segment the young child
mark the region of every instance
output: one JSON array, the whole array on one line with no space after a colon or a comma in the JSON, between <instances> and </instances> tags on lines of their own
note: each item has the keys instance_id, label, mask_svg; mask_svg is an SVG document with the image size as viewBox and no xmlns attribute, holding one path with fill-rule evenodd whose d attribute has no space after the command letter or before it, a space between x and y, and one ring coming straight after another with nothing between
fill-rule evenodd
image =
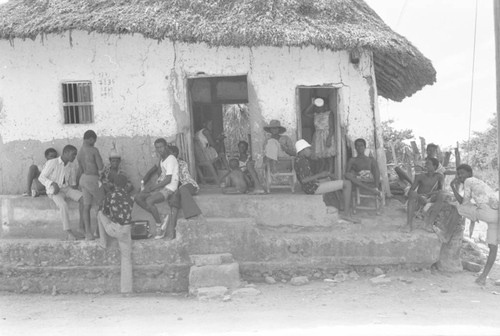
<instances>
[{"instance_id":1,"label":"young child","mask_svg":"<svg viewBox=\"0 0 500 336\"><path fill-rule=\"evenodd\" d=\"M97 139L96 133L92 130L88 130L84 133L83 144L78 154L77 158L81 175L79 182L82 191L84 207L83 212L83 220L86 240L91 240L95 239L91 231L90 212L92 204L99 204L104 197L104 193L102 189L99 185L99 177L104 167L102 158L98 149L94 146Z\"/></svg>"},{"instance_id":2,"label":"young child","mask_svg":"<svg viewBox=\"0 0 500 336\"><path fill-rule=\"evenodd\" d=\"M228 181L227 185L223 185L223 193L234 194L241 194L246 193L251 182L246 174L244 174L239 165L239 160L235 158L229 160L229 165L230 171L220 180L224 180Z\"/></svg>"},{"instance_id":3,"label":"young child","mask_svg":"<svg viewBox=\"0 0 500 336\"><path fill-rule=\"evenodd\" d=\"M33 197L37 197L41 195L46 195L46 191L45 187L38 179L39 176L45 165L44 164L40 166L34 165L30 166L28 173L27 184L27 192L22 195L27 196L31 195ZM49 148L45 151L44 155L47 161L58 157L57 151L53 148Z\"/></svg>"}]
</instances>

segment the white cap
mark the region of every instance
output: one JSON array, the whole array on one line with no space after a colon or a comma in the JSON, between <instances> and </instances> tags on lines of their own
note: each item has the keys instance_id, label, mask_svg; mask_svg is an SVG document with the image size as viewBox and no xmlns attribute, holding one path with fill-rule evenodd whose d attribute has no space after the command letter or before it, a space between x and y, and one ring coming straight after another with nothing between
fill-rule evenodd
<instances>
[{"instance_id":1,"label":"white cap","mask_svg":"<svg viewBox=\"0 0 500 336\"><path fill-rule=\"evenodd\" d=\"M322 107L324 104L324 100L321 98L316 98L314 101L314 105L318 107Z\"/></svg>"},{"instance_id":2,"label":"white cap","mask_svg":"<svg viewBox=\"0 0 500 336\"><path fill-rule=\"evenodd\" d=\"M302 139L301 139L297 141L295 145L297 155L300 151L301 151L306 148L311 147L311 146L306 140Z\"/></svg>"}]
</instances>

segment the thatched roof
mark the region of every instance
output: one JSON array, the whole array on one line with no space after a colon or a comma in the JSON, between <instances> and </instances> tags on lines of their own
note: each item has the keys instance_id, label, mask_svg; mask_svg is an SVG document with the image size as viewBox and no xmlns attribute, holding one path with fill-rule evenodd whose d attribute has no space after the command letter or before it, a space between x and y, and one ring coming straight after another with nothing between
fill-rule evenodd
<instances>
[{"instance_id":1,"label":"thatched roof","mask_svg":"<svg viewBox=\"0 0 500 336\"><path fill-rule=\"evenodd\" d=\"M55 34L70 30L77 30L113 34L141 34L148 38L161 40L166 39L191 43L204 42L212 46L278 46L313 46L320 49L326 48L335 51L339 50L361 48L373 51L378 92L382 97L399 101L411 95L426 85L432 85L435 81L436 73L430 61L406 39L390 29L363 0L12 0L0 6L0 39L34 38L42 34Z\"/></svg>"}]
</instances>

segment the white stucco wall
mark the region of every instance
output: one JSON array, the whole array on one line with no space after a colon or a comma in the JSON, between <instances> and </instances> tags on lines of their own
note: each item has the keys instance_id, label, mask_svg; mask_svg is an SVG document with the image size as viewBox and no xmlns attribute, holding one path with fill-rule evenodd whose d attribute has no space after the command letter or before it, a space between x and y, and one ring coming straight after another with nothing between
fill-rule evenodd
<instances>
[{"instance_id":1,"label":"white stucco wall","mask_svg":"<svg viewBox=\"0 0 500 336\"><path fill-rule=\"evenodd\" d=\"M191 138L186 86L186 78L202 72L208 75L224 76L247 74L249 86L249 104L253 132L256 136L263 125L273 119L278 119L287 127L292 138L296 138L297 121L296 86L313 86L326 85L339 88L341 118L350 138L364 137L372 145L374 116L371 107L370 88L374 89L364 77L373 76L372 55L363 52L359 66L351 65L348 52L334 52L312 48L277 48L271 47L243 48L209 48L203 44L189 44L150 40L138 35L119 36L74 32L61 35L48 35L44 39L28 40L0 41L0 152L9 153L13 147L8 144L27 142L40 144L26 149L38 153L49 144L81 138L85 130L91 128L104 138L137 138L141 141L153 141L156 136L170 137L178 133L185 133L187 138ZM61 81L90 80L93 86L94 123L86 125L63 125ZM42 155L31 153L13 173L4 161L2 168L3 183L0 187L0 192L12 192L15 188L7 180L20 177L35 158L40 161ZM133 162L137 148L121 148L129 158ZM141 174L144 168L129 162L131 174ZM254 150L260 148L264 136L252 137ZM103 144L108 150L109 141Z\"/></svg>"}]
</instances>

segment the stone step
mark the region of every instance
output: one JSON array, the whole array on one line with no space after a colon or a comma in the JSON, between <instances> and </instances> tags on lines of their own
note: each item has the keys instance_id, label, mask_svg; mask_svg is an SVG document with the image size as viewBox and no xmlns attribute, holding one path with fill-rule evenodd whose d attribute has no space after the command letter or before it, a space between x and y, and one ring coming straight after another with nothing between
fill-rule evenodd
<instances>
[{"instance_id":1,"label":"stone step","mask_svg":"<svg viewBox=\"0 0 500 336\"><path fill-rule=\"evenodd\" d=\"M70 293L89 293L96 294L120 292L120 266L81 266L57 267L51 266L47 267L25 266L21 267L9 266L1 266L0 271L0 291L8 291L20 293L57 293L61 294ZM133 271L133 292L186 292L188 288L189 264L170 264L168 265L135 265Z\"/></svg>"},{"instance_id":2,"label":"stone step","mask_svg":"<svg viewBox=\"0 0 500 336\"><path fill-rule=\"evenodd\" d=\"M239 264L235 262L232 263L217 265L191 266L189 274L189 291L191 294L195 294L197 289L207 287L222 286L232 290L236 288L241 284L240 279Z\"/></svg>"},{"instance_id":3,"label":"stone step","mask_svg":"<svg viewBox=\"0 0 500 336\"><path fill-rule=\"evenodd\" d=\"M337 208L326 206L321 195L289 194L245 195L202 194L195 197L205 217L242 218L254 218L258 225L273 227L313 227L326 228L334 226L338 221ZM13 196L0 196L1 203L0 216L2 223L0 234L0 238L63 238L62 226L59 211L51 200L45 196L36 198ZM152 226L154 221L151 215L135 204L132 214L134 220L148 220ZM74 202L69 202L70 217L72 229L78 230L78 204ZM158 205L160 213L165 214L169 211L168 205L164 202ZM95 209L91 213L93 226L96 226ZM179 218L183 218L181 213Z\"/></svg>"},{"instance_id":4,"label":"stone step","mask_svg":"<svg viewBox=\"0 0 500 336\"><path fill-rule=\"evenodd\" d=\"M230 253L238 263L244 279L260 274L279 272L299 273L319 269L332 270L368 266L410 266L429 267L438 260L441 244L435 235L419 230L410 234L401 232L394 228L382 230L365 225L340 224L322 231L308 230L285 234L278 229L258 226L252 218L198 218L194 220L179 220L176 241L156 240L139 240L133 242L133 254L134 270L144 268L162 269L172 267L180 269L179 273L161 273L156 276L162 278L150 286L139 285L140 291L165 291L181 287L187 290L189 268L193 265L190 255ZM44 281L47 277L57 285L66 288L65 281L78 283L74 288L92 290L97 286L101 288L104 279L112 279L109 290L116 292L119 282L117 275L120 259L116 244L105 250L98 247L96 242L66 242L57 240L27 239L0 239L0 265L9 272L9 280L3 285L5 290L21 290L23 281L36 281L29 288L45 289L49 281ZM170 285L170 279L182 279L182 285ZM96 280L89 280L88 288L79 278L91 279L97 275Z\"/></svg>"}]
</instances>

